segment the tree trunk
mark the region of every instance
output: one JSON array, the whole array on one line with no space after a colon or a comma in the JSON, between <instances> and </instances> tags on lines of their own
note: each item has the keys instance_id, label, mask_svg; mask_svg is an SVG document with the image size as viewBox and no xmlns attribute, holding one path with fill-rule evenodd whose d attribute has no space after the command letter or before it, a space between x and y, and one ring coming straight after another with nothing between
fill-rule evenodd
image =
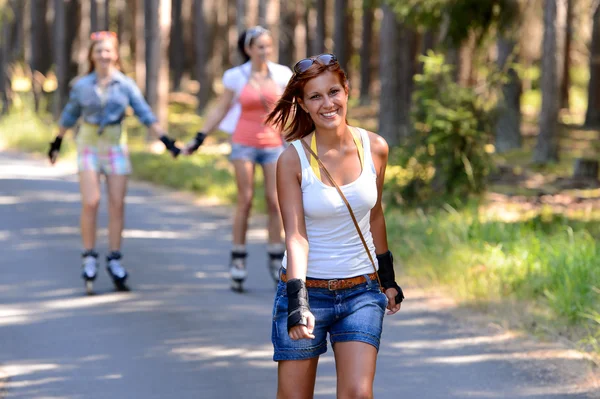
<instances>
[{"instance_id":1,"label":"tree trunk","mask_svg":"<svg viewBox=\"0 0 600 399\"><path fill-rule=\"evenodd\" d=\"M57 88L54 95L54 105L53 114L57 119L66 103L65 88L68 90L67 81L67 58L65 42L66 40L66 21L65 0L54 0L54 33L53 37L54 41L54 60L57 83Z\"/></svg>"},{"instance_id":2,"label":"tree trunk","mask_svg":"<svg viewBox=\"0 0 600 399\"><path fill-rule=\"evenodd\" d=\"M512 67L508 67L507 71L509 80L502 86L502 98L499 104L499 114L496 126L496 133L495 144L497 153L501 153L521 147L521 133L520 129L521 121L520 101L521 93L521 84L517 73ZM498 54L498 58L497 62L500 69L506 68L506 62L512 63L516 60L509 59L514 51L516 43L515 40L507 38L500 38L497 44Z\"/></svg>"},{"instance_id":3,"label":"tree trunk","mask_svg":"<svg viewBox=\"0 0 600 399\"><path fill-rule=\"evenodd\" d=\"M78 0L65 0L65 13L66 29L64 47L65 45L65 54L67 58L67 71L66 80L67 84L64 88L65 92L62 94L68 99L69 86L69 82L77 76L79 72L78 51L73 51L79 33L81 18L81 6Z\"/></svg>"},{"instance_id":4,"label":"tree trunk","mask_svg":"<svg viewBox=\"0 0 600 399\"><path fill-rule=\"evenodd\" d=\"M149 104L163 127L167 127L168 105L169 77L168 54L169 36L171 12L171 5L170 0L146 0L146 44L148 42L146 60L146 97Z\"/></svg>"},{"instance_id":5,"label":"tree trunk","mask_svg":"<svg viewBox=\"0 0 600 399\"><path fill-rule=\"evenodd\" d=\"M205 5L205 0L195 0L194 8L195 16L195 33L196 59L196 75L200 85L200 89L198 92L198 113L203 112L213 94L213 90L212 85L213 77L211 69L212 43L212 30L214 27L214 21L210 21L211 11L210 5Z\"/></svg>"},{"instance_id":6,"label":"tree trunk","mask_svg":"<svg viewBox=\"0 0 600 399\"><path fill-rule=\"evenodd\" d=\"M340 66L346 71L347 71L349 51L348 44L348 27L349 23L348 12L348 0L335 0L335 6L334 13L335 17L334 36L334 51L338 59Z\"/></svg>"},{"instance_id":7,"label":"tree trunk","mask_svg":"<svg viewBox=\"0 0 600 399\"><path fill-rule=\"evenodd\" d=\"M32 0L30 4L31 31L30 32L30 54L29 65L31 70L32 88L34 99L34 106L36 113L40 111L40 102L42 94L42 86L44 77L52 61L50 53L49 33L46 18L48 4L48 0Z\"/></svg>"},{"instance_id":8,"label":"tree trunk","mask_svg":"<svg viewBox=\"0 0 600 399\"><path fill-rule=\"evenodd\" d=\"M238 35L242 33L247 27L246 24L246 1L244 0L237 0L237 6L236 23L238 34Z\"/></svg>"},{"instance_id":9,"label":"tree trunk","mask_svg":"<svg viewBox=\"0 0 600 399\"><path fill-rule=\"evenodd\" d=\"M182 12L183 0L172 0L172 12L171 16L172 20L171 29L171 37L169 49L169 53L170 67L172 71L172 85L174 91L180 91L181 81L184 72L185 62L184 37Z\"/></svg>"},{"instance_id":10,"label":"tree trunk","mask_svg":"<svg viewBox=\"0 0 600 399\"><path fill-rule=\"evenodd\" d=\"M373 37L373 30L374 12L370 0L363 0L362 31L362 43L360 51L360 104L363 105L370 103L371 75L372 70L370 63L372 52L372 48L371 44Z\"/></svg>"},{"instance_id":11,"label":"tree trunk","mask_svg":"<svg viewBox=\"0 0 600 399\"><path fill-rule=\"evenodd\" d=\"M264 27L267 27L267 21L266 17L267 11L267 0L258 0L258 25L260 25Z\"/></svg>"},{"instance_id":12,"label":"tree trunk","mask_svg":"<svg viewBox=\"0 0 600 399\"><path fill-rule=\"evenodd\" d=\"M585 159L579 158L575 160L573 177L576 179L585 179L583 180L591 179L597 181L598 179L599 165L599 161L594 159Z\"/></svg>"},{"instance_id":13,"label":"tree trunk","mask_svg":"<svg viewBox=\"0 0 600 399\"><path fill-rule=\"evenodd\" d=\"M590 79L588 85L588 102L585 121L585 126L600 126L600 3L597 3L593 16L593 24L590 51Z\"/></svg>"},{"instance_id":14,"label":"tree trunk","mask_svg":"<svg viewBox=\"0 0 600 399\"><path fill-rule=\"evenodd\" d=\"M564 0L566 3L566 29L564 41L564 49L562 71L562 77L560 89L560 108L569 110L569 101L570 76L569 74L571 62L571 46L573 34L573 9L575 0Z\"/></svg>"},{"instance_id":15,"label":"tree trunk","mask_svg":"<svg viewBox=\"0 0 600 399\"><path fill-rule=\"evenodd\" d=\"M380 82L381 86L380 99L379 126L378 131L387 141L390 146L394 146L400 142L399 128L398 129L401 110L399 105L402 101L397 101L400 85L398 73L398 66L400 62L399 46L398 45L400 37L400 27L395 12L391 9L389 5L382 5L383 17L380 30Z\"/></svg>"},{"instance_id":16,"label":"tree trunk","mask_svg":"<svg viewBox=\"0 0 600 399\"><path fill-rule=\"evenodd\" d=\"M124 54L123 50L127 47L126 44L130 42L132 34L132 28L131 19L126 17L130 12L126 7L126 0L116 0L115 4L117 15L116 21L117 31L117 35L120 47L120 55Z\"/></svg>"},{"instance_id":17,"label":"tree trunk","mask_svg":"<svg viewBox=\"0 0 600 399\"><path fill-rule=\"evenodd\" d=\"M91 32L94 32L99 31L99 23L98 25L99 17L99 12L98 7L97 0L89 0L90 2L90 14Z\"/></svg>"},{"instance_id":18,"label":"tree trunk","mask_svg":"<svg viewBox=\"0 0 600 399\"><path fill-rule=\"evenodd\" d=\"M297 22L296 7L292 2L283 1L280 5L280 22L281 20L279 39L279 49L278 62L283 65L290 66L293 64L295 56L295 41L294 41Z\"/></svg>"},{"instance_id":19,"label":"tree trunk","mask_svg":"<svg viewBox=\"0 0 600 399\"><path fill-rule=\"evenodd\" d=\"M412 96L414 84L413 80L416 73L416 56L418 52L418 35L416 31L401 23L399 31L399 41L397 45L399 54L399 63L396 67L398 76L398 99L397 103L399 108L397 112L398 122L397 126L400 140L408 139L411 129L410 113L412 105Z\"/></svg>"},{"instance_id":20,"label":"tree trunk","mask_svg":"<svg viewBox=\"0 0 600 399\"><path fill-rule=\"evenodd\" d=\"M557 114L558 110L557 69L556 51L557 47L556 34L556 17L557 9L556 0L546 0L544 7L544 28L542 49L541 72L541 81L542 103L539 119L539 132L533 158L534 162L542 164L558 160L556 137Z\"/></svg>"},{"instance_id":21,"label":"tree trunk","mask_svg":"<svg viewBox=\"0 0 600 399\"><path fill-rule=\"evenodd\" d=\"M326 0L316 0L316 27L314 45L314 49L313 54L318 55L318 54L325 53L326 49L325 45L326 37Z\"/></svg>"},{"instance_id":22,"label":"tree trunk","mask_svg":"<svg viewBox=\"0 0 600 399\"><path fill-rule=\"evenodd\" d=\"M136 83L142 92L146 92L146 52L145 29L146 22L145 19L146 0L133 0L134 9L133 14L135 19L134 20L133 41L135 45L135 67L134 65Z\"/></svg>"},{"instance_id":23,"label":"tree trunk","mask_svg":"<svg viewBox=\"0 0 600 399\"><path fill-rule=\"evenodd\" d=\"M48 0L31 0L31 5L30 9L31 15L31 59L30 63L32 71L37 71L43 74L47 73L52 64L51 48L49 27L46 18L48 7Z\"/></svg>"},{"instance_id":24,"label":"tree trunk","mask_svg":"<svg viewBox=\"0 0 600 399\"><path fill-rule=\"evenodd\" d=\"M110 9L110 0L102 0L104 1L103 18L104 29L107 30L113 30L111 26Z\"/></svg>"},{"instance_id":25,"label":"tree trunk","mask_svg":"<svg viewBox=\"0 0 600 399\"><path fill-rule=\"evenodd\" d=\"M0 112L0 115L5 115L10 111L12 100L10 71L11 55L11 38L12 28L14 24L14 15L13 17L14 2L10 1L7 7L0 15L1 20L0 29L1 34L0 41L0 100L2 103L2 108Z\"/></svg>"}]
</instances>

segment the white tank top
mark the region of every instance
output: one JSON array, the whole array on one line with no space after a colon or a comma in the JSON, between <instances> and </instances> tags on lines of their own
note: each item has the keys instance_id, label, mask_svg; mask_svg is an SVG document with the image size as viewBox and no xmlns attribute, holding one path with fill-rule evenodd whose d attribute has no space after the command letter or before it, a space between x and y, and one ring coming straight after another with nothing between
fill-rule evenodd
<instances>
[{"instance_id":1,"label":"white tank top","mask_svg":"<svg viewBox=\"0 0 600 399\"><path fill-rule=\"evenodd\" d=\"M302 176L301 186L306 227L309 247L307 277L325 279L347 278L372 273L373 268L347 208L335 187L326 185L316 177L301 142L298 140L291 143L297 151L301 162ZM377 201L377 175L372 158L368 134L364 129L359 129L364 151L364 164L362 172L356 180L340 187L351 206L373 258L377 265L376 255L370 228L370 214ZM283 267L287 268L287 252L282 262Z\"/></svg>"}]
</instances>

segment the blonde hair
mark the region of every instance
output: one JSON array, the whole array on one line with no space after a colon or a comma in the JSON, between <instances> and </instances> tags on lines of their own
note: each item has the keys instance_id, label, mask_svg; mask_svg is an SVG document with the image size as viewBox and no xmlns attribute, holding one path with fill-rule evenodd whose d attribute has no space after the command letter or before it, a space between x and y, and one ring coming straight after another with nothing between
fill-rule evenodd
<instances>
[{"instance_id":1,"label":"blonde hair","mask_svg":"<svg viewBox=\"0 0 600 399\"><path fill-rule=\"evenodd\" d=\"M122 67L121 60L119 53L119 43L118 39L115 35L111 35L96 39L96 40L92 39L88 52L88 64L89 62L88 74L92 73L95 69L94 62L92 58L93 51L95 46L100 43L106 41L110 41L113 45L115 51L117 55L116 67L120 72L124 72Z\"/></svg>"}]
</instances>

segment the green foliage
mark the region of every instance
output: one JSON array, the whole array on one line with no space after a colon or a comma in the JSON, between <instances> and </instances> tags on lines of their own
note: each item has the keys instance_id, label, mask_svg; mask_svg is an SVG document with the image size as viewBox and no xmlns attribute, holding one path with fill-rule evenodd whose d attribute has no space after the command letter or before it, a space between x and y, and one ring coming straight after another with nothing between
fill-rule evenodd
<instances>
[{"instance_id":1,"label":"green foliage","mask_svg":"<svg viewBox=\"0 0 600 399\"><path fill-rule=\"evenodd\" d=\"M430 53L427 57L423 57L424 73L415 77L415 87L412 116L414 123L414 131L407 146L406 156L402 159L402 153L397 159L403 170L391 169L390 184L396 185L404 202L422 205L425 201L440 200L456 203L456 199L463 199L474 193L481 193L485 188L486 178L492 166L491 148L488 144L490 140L489 134L492 130L493 114L490 100L469 88L462 87L455 82L452 75L452 67L445 64L442 56Z\"/></svg>"},{"instance_id":2,"label":"green foliage","mask_svg":"<svg viewBox=\"0 0 600 399\"><path fill-rule=\"evenodd\" d=\"M488 34L496 30L501 32L507 30L517 19L519 12L518 2L514 0L385 0L396 13L401 21L415 27L421 27L428 30L435 30L440 29L445 45L457 46L467 39L471 33L475 35L476 43L480 44Z\"/></svg>"},{"instance_id":3,"label":"green foliage","mask_svg":"<svg viewBox=\"0 0 600 399\"><path fill-rule=\"evenodd\" d=\"M580 222L546 211L542 211L528 219L510 223L496 220L489 220L476 205L459 212L449 206L426 214L419 210L412 212L390 210L386 216L389 236L398 238L392 248L399 259L404 260L407 275L451 286L453 293L467 302L490 303L511 299L533 304L548 315L548 321L553 328L557 325L587 326L590 338L600 339L600 246L597 239L600 233L597 222Z\"/></svg>"}]
</instances>

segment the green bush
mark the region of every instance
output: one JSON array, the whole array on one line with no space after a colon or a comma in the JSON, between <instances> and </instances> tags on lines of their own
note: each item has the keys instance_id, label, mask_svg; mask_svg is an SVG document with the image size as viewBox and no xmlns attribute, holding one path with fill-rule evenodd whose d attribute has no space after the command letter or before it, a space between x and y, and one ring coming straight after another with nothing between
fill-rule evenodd
<instances>
[{"instance_id":1,"label":"green bush","mask_svg":"<svg viewBox=\"0 0 600 399\"><path fill-rule=\"evenodd\" d=\"M396 156L390 163L401 165L402 172L398 169L391 171L390 184L397 184L401 202L421 204L440 200L456 204L457 200L485 191L486 180L493 163L491 155L493 147L489 145L493 119L490 103L472 89L460 86L455 81L451 66L444 64L444 57L430 52L428 56L421 57L424 64L424 73L416 76L412 115L414 129L405 151Z\"/></svg>"}]
</instances>

